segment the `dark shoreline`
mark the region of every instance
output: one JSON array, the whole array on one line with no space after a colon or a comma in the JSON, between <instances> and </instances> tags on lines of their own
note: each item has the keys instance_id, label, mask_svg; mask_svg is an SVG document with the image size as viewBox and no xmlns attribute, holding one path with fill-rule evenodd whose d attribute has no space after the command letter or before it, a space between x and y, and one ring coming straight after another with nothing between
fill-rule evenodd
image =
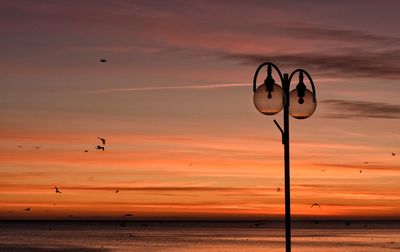
<instances>
[{"instance_id":1,"label":"dark shoreline","mask_svg":"<svg viewBox=\"0 0 400 252\"><path fill-rule=\"evenodd\" d=\"M4 227L9 226L25 228L42 226L79 227L106 227L125 228L120 226L121 220L128 219L126 227L131 228L246 228L283 229L285 224L281 221L270 221L266 220L252 221L201 221L181 220L177 221L167 220L137 220L126 218L122 218L119 220L0 220L0 227ZM395 220L390 221L388 220L381 221L377 220L354 220L356 221L348 220L315 220L313 221L296 221L292 222L293 229L346 229L400 229L400 220Z\"/></svg>"}]
</instances>

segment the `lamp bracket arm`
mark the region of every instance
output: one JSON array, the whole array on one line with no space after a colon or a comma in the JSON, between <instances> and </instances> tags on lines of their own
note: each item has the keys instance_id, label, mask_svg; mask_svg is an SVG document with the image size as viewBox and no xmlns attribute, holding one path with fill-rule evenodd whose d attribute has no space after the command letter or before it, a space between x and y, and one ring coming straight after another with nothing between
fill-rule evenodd
<instances>
[{"instance_id":1,"label":"lamp bracket arm","mask_svg":"<svg viewBox=\"0 0 400 252\"><path fill-rule=\"evenodd\" d=\"M293 77L297 72L301 72L305 74L309 80L312 87L313 99L314 104L316 101L316 93L315 86L313 80L308 72L303 69L297 69L295 70L294 70L291 74L289 78L289 86L291 81L291 80Z\"/></svg>"},{"instance_id":2,"label":"lamp bracket arm","mask_svg":"<svg viewBox=\"0 0 400 252\"><path fill-rule=\"evenodd\" d=\"M282 83L283 83L283 76L281 72L278 67L274 64L270 62L264 62L258 67L255 73L253 80L253 92L256 92L257 86L257 78L260 71L265 65L270 66L274 68L277 72Z\"/></svg>"},{"instance_id":3,"label":"lamp bracket arm","mask_svg":"<svg viewBox=\"0 0 400 252\"><path fill-rule=\"evenodd\" d=\"M280 131L282 136L282 144L284 144L284 134L285 136L284 131L277 121L275 119L273 120L275 124Z\"/></svg>"}]
</instances>

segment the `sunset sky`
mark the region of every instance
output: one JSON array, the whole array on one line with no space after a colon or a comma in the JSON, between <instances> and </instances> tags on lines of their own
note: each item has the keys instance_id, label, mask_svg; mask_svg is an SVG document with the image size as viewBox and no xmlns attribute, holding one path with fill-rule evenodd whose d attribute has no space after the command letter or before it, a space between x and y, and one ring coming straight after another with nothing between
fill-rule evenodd
<instances>
[{"instance_id":1,"label":"sunset sky","mask_svg":"<svg viewBox=\"0 0 400 252\"><path fill-rule=\"evenodd\" d=\"M291 119L291 143L292 213L297 218L338 218L387 219L400 218L400 1L265 1L185 1L181 0L137 1L33 1L0 1L0 219L117 218L128 213L139 219L246 219L281 218L284 213L284 192L274 190L277 186L283 189L283 148L280 134L272 120L282 121L283 113L266 117L254 109L251 83L255 70L264 61L274 62L284 72L290 72L297 68L304 68L311 74L316 85L318 104L315 114L306 120ZM95 148L100 142L97 137L107 138L104 152ZM320 203L321 209L309 207L314 203ZM58 186L62 193L56 194L53 186Z\"/></svg>"}]
</instances>

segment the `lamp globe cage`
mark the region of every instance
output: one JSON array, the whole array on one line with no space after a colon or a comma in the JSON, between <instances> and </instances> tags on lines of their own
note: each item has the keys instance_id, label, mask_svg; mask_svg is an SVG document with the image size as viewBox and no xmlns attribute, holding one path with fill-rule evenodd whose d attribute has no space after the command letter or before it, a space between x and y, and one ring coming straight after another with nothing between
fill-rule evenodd
<instances>
[{"instance_id":1,"label":"lamp globe cage","mask_svg":"<svg viewBox=\"0 0 400 252\"><path fill-rule=\"evenodd\" d=\"M317 103L315 93L306 88L304 81L303 72L300 72L299 77L299 82L295 89L290 92L289 97L289 113L293 118L298 119L305 119L309 117L313 114L316 109Z\"/></svg>"},{"instance_id":2,"label":"lamp globe cage","mask_svg":"<svg viewBox=\"0 0 400 252\"><path fill-rule=\"evenodd\" d=\"M258 87L254 93L253 99L256 109L261 113L267 115L273 115L279 113L283 109L284 105L284 93L282 89L279 85L275 83L275 81L272 76L272 71L270 65L268 65L267 76L263 84Z\"/></svg>"}]
</instances>

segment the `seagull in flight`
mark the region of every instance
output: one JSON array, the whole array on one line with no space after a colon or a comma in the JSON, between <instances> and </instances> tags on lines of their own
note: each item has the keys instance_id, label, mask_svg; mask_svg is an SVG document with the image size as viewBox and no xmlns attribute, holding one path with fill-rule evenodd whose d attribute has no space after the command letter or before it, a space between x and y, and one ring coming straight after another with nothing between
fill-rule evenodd
<instances>
[{"instance_id":1,"label":"seagull in flight","mask_svg":"<svg viewBox=\"0 0 400 252\"><path fill-rule=\"evenodd\" d=\"M20 148L23 148L23 146L21 145L16 145Z\"/></svg>"},{"instance_id":2,"label":"seagull in flight","mask_svg":"<svg viewBox=\"0 0 400 252\"><path fill-rule=\"evenodd\" d=\"M54 190L55 188L55 193L61 193L61 192L56 185L55 187Z\"/></svg>"},{"instance_id":3,"label":"seagull in flight","mask_svg":"<svg viewBox=\"0 0 400 252\"><path fill-rule=\"evenodd\" d=\"M104 146L106 143L106 139L99 137L97 137L102 143Z\"/></svg>"},{"instance_id":4,"label":"seagull in flight","mask_svg":"<svg viewBox=\"0 0 400 252\"><path fill-rule=\"evenodd\" d=\"M83 151L86 152L88 152L88 150Z\"/></svg>"},{"instance_id":5,"label":"seagull in flight","mask_svg":"<svg viewBox=\"0 0 400 252\"><path fill-rule=\"evenodd\" d=\"M315 206L318 206L321 210L321 206L317 203L315 203L311 205L311 209L312 208Z\"/></svg>"},{"instance_id":6,"label":"seagull in flight","mask_svg":"<svg viewBox=\"0 0 400 252\"><path fill-rule=\"evenodd\" d=\"M265 222L259 222L254 224L251 226L257 227L261 227L259 226L264 225L267 223Z\"/></svg>"},{"instance_id":7,"label":"seagull in flight","mask_svg":"<svg viewBox=\"0 0 400 252\"><path fill-rule=\"evenodd\" d=\"M32 209L30 207L28 208L23 209L26 211L30 211Z\"/></svg>"},{"instance_id":8,"label":"seagull in flight","mask_svg":"<svg viewBox=\"0 0 400 252\"><path fill-rule=\"evenodd\" d=\"M128 219L124 219L120 224L121 227L126 227L126 223L128 222Z\"/></svg>"},{"instance_id":9,"label":"seagull in flight","mask_svg":"<svg viewBox=\"0 0 400 252\"><path fill-rule=\"evenodd\" d=\"M102 146L98 145L97 144L96 149L100 150L101 149L103 151L106 149Z\"/></svg>"},{"instance_id":10,"label":"seagull in flight","mask_svg":"<svg viewBox=\"0 0 400 252\"><path fill-rule=\"evenodd\" d=\"M392 154L391 152L392 156L395 156L396 154L392 152Z\"/></svg>"},{"instance_id":11,"label":"seagull in flight","mask_svg":"<svg viewBox=\"0 0 400 252\"><path fill-rule=\"evenodd\" d=\"M40 149L40 146L34 146L35 149Z\"/></svg>"},{"instance_id":12,"label":"seagull in flight","mask_svg":"<svg viewBox=\"0 0 400 252\"><path fill-rule=\"evenodd\" d=\"M100 62L104 63L108 60L102 58L101 60L100 58Z\"/></svg>"},{"instance_id":13,"label":"seagull in flight","mask_svg":"<svg viewBox=\"0 0 400 252\"><path fill-rule=\"evenodd\" d=\"M118 188L116 191L115 189L115 193L119 193L119 192Z\"/></svg>"},{"instance_id":14,"label":"seagull in flight","mask_svg":"<svg viewBox=\"0 0 400 252\"><path fill-rule=\"evenodd\" d=\"M281 191L280 187L277 186L276 189L277 192L280 192Z\"/></svg>"}]
</instances>

